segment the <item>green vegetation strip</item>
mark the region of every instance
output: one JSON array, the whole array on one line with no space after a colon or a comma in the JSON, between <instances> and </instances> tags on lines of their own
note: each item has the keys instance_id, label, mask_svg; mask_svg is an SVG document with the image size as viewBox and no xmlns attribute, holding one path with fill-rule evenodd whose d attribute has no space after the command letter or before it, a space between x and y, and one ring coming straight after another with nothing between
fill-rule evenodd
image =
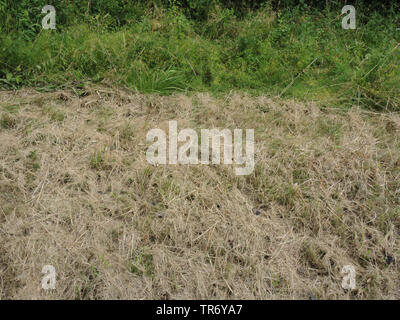
<instances>
[{"instance_id":1,"label":"green vegetation strip","mask_svg":"<svg viewBox=\"0 0 400 320\"><path fill-rule=\"evenodd\" d=\"M357 6L357 28L353 30L342 30L341 5L322 9L303 4L277 9L267 1L259 1L256 8L239 11L234 7L219 5L214 1L167 1L168 5L154 1L147 2L99 1L78 1L74 4L65 1L55 4L57 12L57 30L45 30L41 29L41 8L45 1L23 1L19 4L1 0L0 6L0 86L8 88L31 86L49 89L68 87L78 88L83 82L99 82L123 85L144 93L168 94L178 91L205 91L215 93L226 93L232 90L246 91L255 94L266 93L305 100L314 100L323 105L346 107L354 105L381 111L400 111L400 48L399 11L388 7L386 11L368 10L362 6Z\"/></svg>"}]
</instances>

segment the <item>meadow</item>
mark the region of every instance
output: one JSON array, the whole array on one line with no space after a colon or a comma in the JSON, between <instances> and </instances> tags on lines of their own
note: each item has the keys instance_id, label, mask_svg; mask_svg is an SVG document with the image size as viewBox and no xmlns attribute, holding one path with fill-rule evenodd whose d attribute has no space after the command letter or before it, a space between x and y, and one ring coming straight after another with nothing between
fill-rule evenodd
<instances>
[{"instance_id":1,"label":"meadow","mask_svg":"<svg viewBox=\"0 0 400 320\"><path fill-rule=\"evenodd\" d=\"M400 28L399 4L388 1L355 1L356 29L342 29L342 1L297 1L163 0L141 1L115 0L20 0L0 0L0 299L388 299L400 299L400 60ZM236 175L234 166L227 164L150 164L146 156L149 146L146 136L152 129L161 128L165 133L172 120L180 129L191 128L196 132L217 128L254 130L254 167L247 175ZM52 4L56 10L56 30L42 29L43 5ZM42 287L44 265L56 269L56 283L52 291ZM355 288L343 286L345 266L355 268Z\"/></svg>"}]
</instances>

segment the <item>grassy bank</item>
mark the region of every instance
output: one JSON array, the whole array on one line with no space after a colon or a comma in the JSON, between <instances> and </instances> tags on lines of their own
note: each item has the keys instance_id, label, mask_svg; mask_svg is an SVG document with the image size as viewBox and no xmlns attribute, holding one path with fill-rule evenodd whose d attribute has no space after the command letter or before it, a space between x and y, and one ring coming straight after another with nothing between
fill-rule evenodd
<instances>
[{"instance_id":1,"label":"grassy bank","mask_svg":"<svg viewBox=\"0 0 400 320\"><path fill-rule=\"evenodd\" d=\"M400 94L400 53L399 15L394 12L384 15L360 8L357 12L357 30L344 30L341 26L340 8L321 11L305 6L300 6L274 11L267 5L240 15L233 9L216 6L201 20L192 18L181 8L173 6L166 9L162 7L137 5L130 18L125 16L122 23L116 23L115 18L103 12L70 22L67 10L59 12L58 30L43 30L38 26L19 26L16 30L3 27L0 37L0 85L10 88L25 86L43 87L49 89L59 87L76 87L85 82L100 82L124 85L144 93L155 92L166 94L177 91L205 91L217 93L225 93L231 90L244 90L255 94L265 93L308 100L316 100L322 104L346 107L356 105L379 110L399 110ZM37 6L37 24L42 16Z\"/></svg>"}]
</instances>

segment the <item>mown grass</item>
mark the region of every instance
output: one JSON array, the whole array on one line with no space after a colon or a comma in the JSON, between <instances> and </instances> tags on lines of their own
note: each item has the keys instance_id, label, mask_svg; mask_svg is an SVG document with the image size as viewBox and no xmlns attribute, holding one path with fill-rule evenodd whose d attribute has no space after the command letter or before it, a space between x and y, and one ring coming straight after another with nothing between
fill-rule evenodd
<instances>
[{"instance_id":1,"label":"mown grass","mask_svg":"<svg viewBox=\"0 0 400 320\"><path fill-rule=\"evenodd\" d=\"M57 24L57 30L42 30L30 37L22 32L2 32L0 39L0 85L8 87L32 86L50 88L75 86L84 82L100 82L124 85L145 93L153 92L167 94L177 91L206 91L216 93L226 93L233 89L242 90L256 94L265 93L308 100L315 100L326 105L345 106L357 105L378 110L399 110L400 94L400 56L399 52L400 34L397 29L400 15L395 13L384 15L357 8L357 30L343 30L341 25L340 9L320 12L310 8L306 9L298 7L275 12L267 6L239 18L231 9L217 7L202 21L190 19L176 6L168 10L157 8L150 9L119 27L108 28L107 17L98 16L76 24L69 25Z\"/></svg>"},{"instance_id":2,"label":"mown grass","mask_svg":"<svg viewBox=\"0 0 400 320\"><path fill-rule=\"evenodd\" d=\"M169 96L132 94L125 90L98 86L86 89L85 97L79 97L71 90L39 93L32 89L0 92L0 117L7 125L0 126L0 290L0 299L311 299L400 299L400 114L371 112L354 107L349 110L321 107L313 103L298 103L291 100L234 93L214 98L209 93L175 94ZM235 165L150 165L146 158L146 134L152 128L167 130L168 120L176 118L179 130L192 126L198 133L201 128L255 128L255 171L246 176L235 176ZM42 265L52 264L57 270L56 290L41 290ZM342 268L347 265L355 266L356 274L356 290L344 290ZM63 121L52 119L55 110L63 110Z\"/></svg>"}]
</instances>

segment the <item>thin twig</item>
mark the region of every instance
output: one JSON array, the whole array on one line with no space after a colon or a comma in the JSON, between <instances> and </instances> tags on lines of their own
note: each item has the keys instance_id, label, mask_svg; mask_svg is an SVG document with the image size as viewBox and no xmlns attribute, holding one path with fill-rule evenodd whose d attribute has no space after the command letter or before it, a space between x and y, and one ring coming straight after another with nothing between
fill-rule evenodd
<instances>
[{"instance_id":1,"label":"thin twig","mask_svg":"<svg viewBox=\"0 0 400 320\"><path fill-rule=\"evenodd\" d=\"M318 57L316 58L304 69L288 84L278 96L279 98L292 86L296 79L306 71L318 58Z\"/></svg>"}]
</instances>

